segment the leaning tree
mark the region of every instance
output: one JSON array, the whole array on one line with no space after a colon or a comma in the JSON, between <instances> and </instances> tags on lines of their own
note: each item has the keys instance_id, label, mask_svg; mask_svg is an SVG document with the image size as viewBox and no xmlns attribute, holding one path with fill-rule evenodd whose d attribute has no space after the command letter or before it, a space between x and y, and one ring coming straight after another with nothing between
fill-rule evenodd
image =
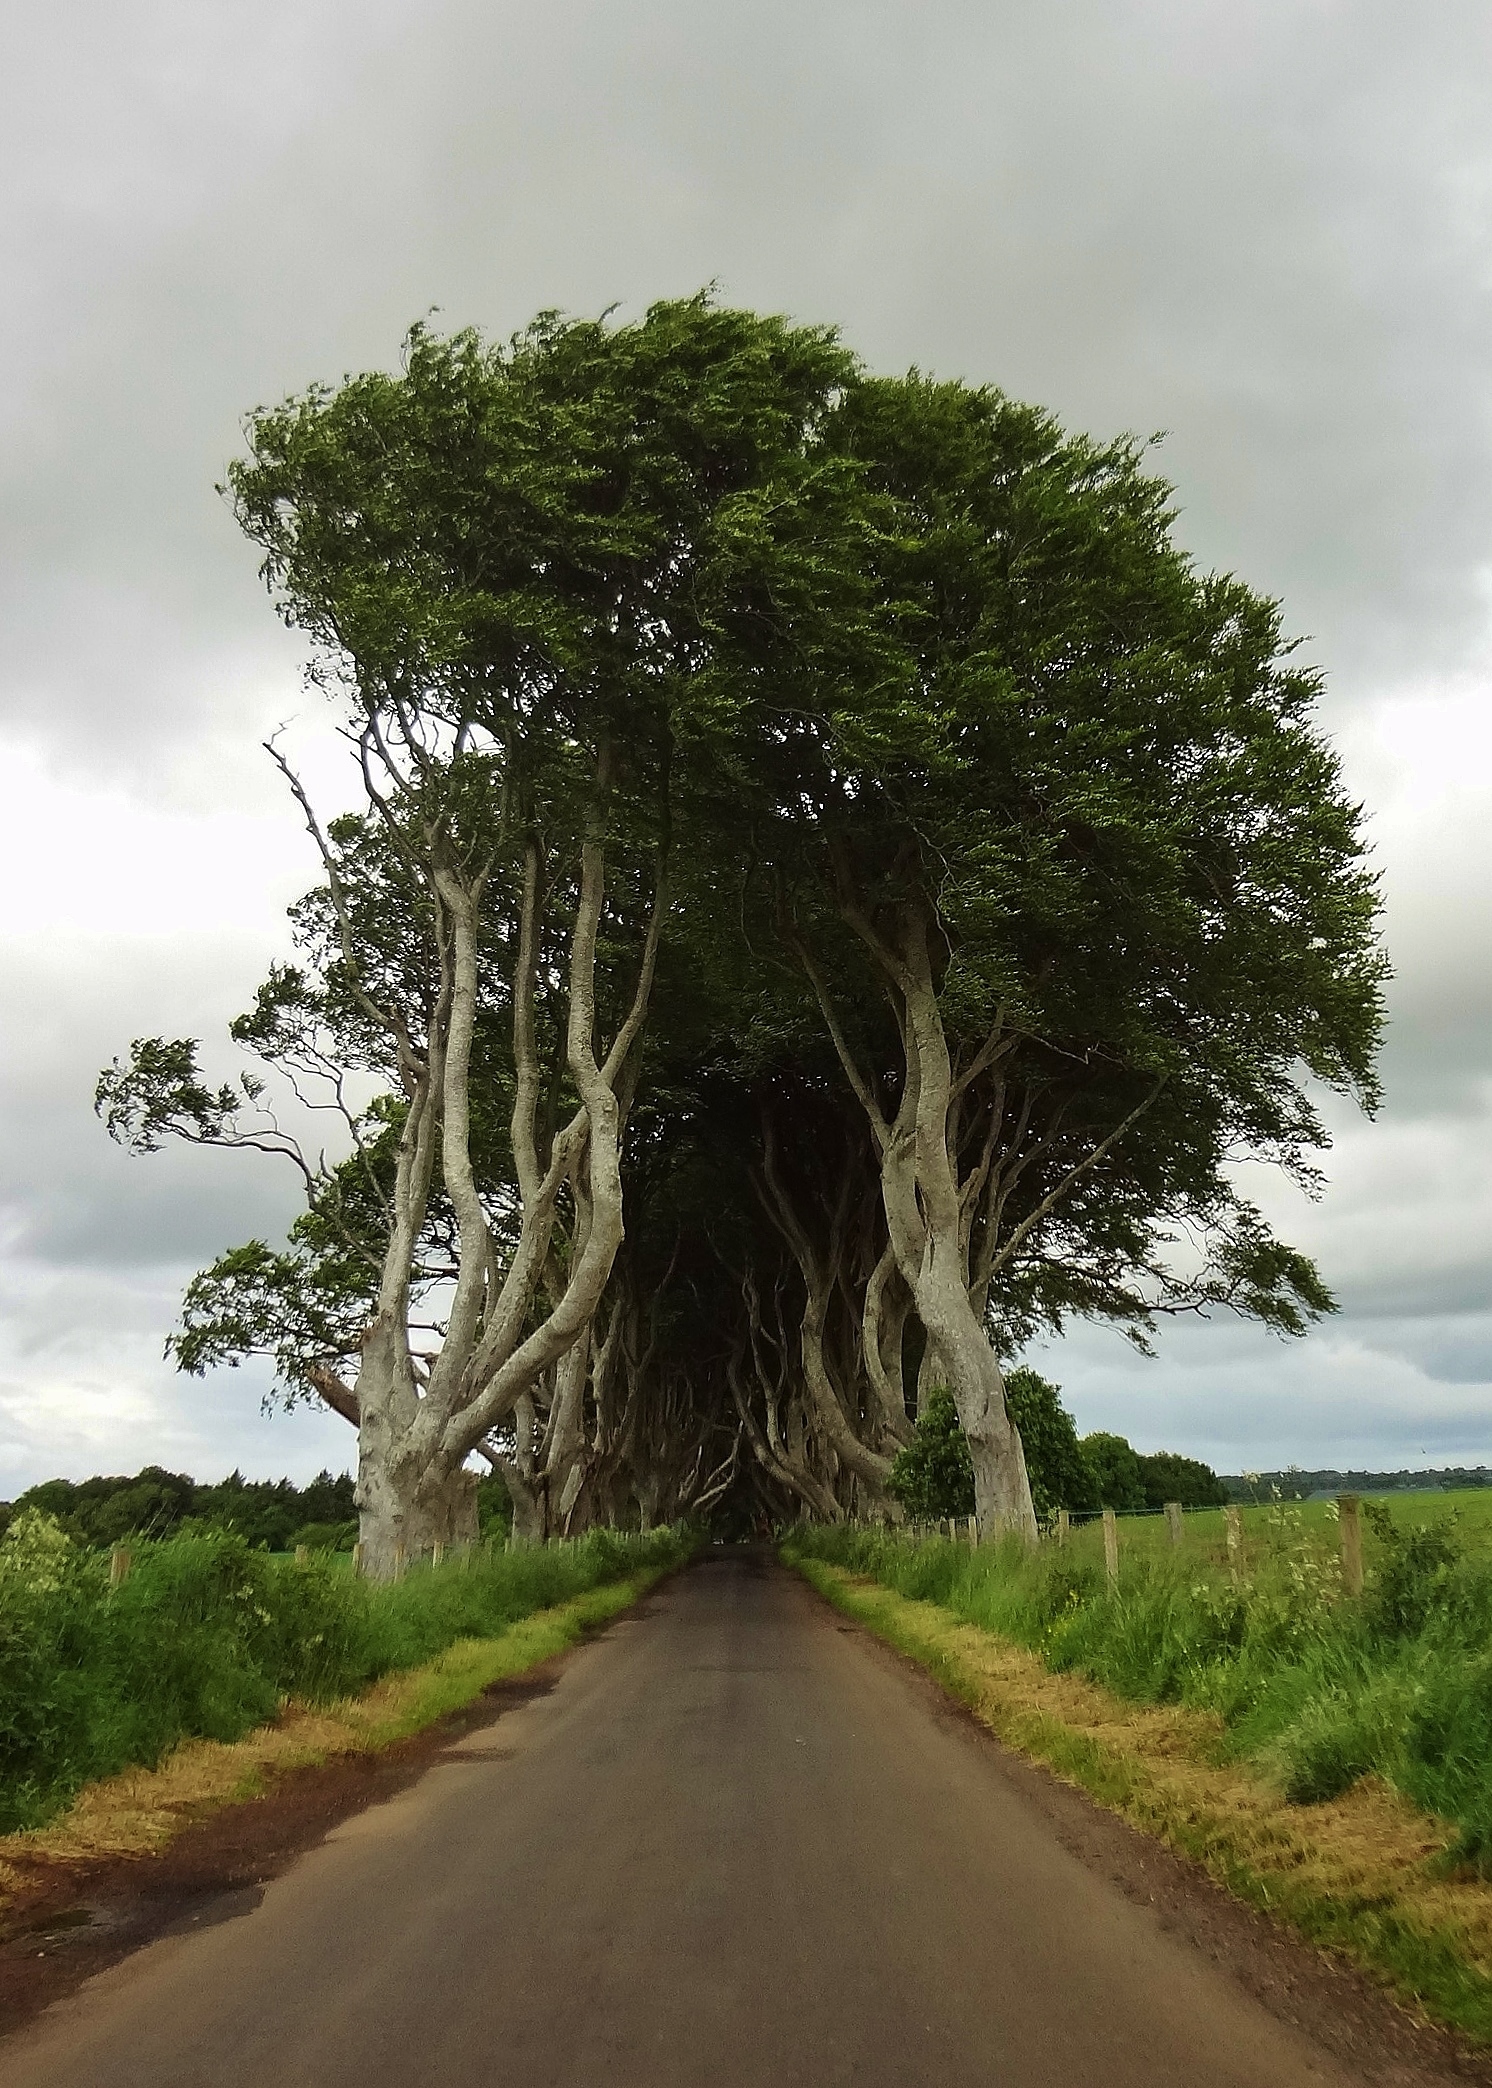
<instances>
[{"instance_id":1,"label":"leaning tree","mask_svg":"<svg viewBox=\"0 0 1492 2088\"><path fill-rule=\"evenodd\" d=\"M308 1207L283 1251L250 1242L197 1279L176 1349L187 1368L268 1349L283 1375L357 1421L364 1547L376 1572L454 1527L474 1449L494 1459L533 1534L680 1508L751 1479L753 1511L876 1509L915 1396L947 1384L969 1443L981 1530L1035 1533L1031 1493L1001 1368L1035 1329L1098 1315L1144 1342L1159 1314L1227 1304L1294 1332L1331 1304L1319 1277L1240 1192L1237 1161L1265 1159L1312 1187L1324 1134L1312 1083L1372 1100L1383 966L1359 827L1272 602L1194 567L1173 541L1170 493L1131 443L1094 445L987 388L868 377L832 336L690 300L617 328L544 319L503 349L414 332L402 375L362 377L255 416L232 494L284 616L314 642L313 676L338 700L362 770L363 812L324 828L293 776L325 875L299 914L300 961L277 971L236 1034L293 1083L320 1077L345 1118L349 1156L314 1164L260 1116L263 1087L209 1088L190 1045L148 1039L101 1081L100 1104L115 1135L146 1149L166 1135L284 1150L303 1173ZM634 1160L641 1194L628 1240L622 1186Z\"/></svg>"},{"instance_id":2,"label":"leaning tree","mask_svg":"<svg viewBox=\"0 0 1492 2088\"><path fill-rule=\"evenodd\" d=\"M239 1035L289 1075L310 1065L340 1104L352 1071L389 1083L372 1110L345 1110L363 1223L331 1246L361 1264L362 1317L342 1309L329 1352L299 1359L302 1381L358 1422L363 1557L377 1574L451 1532L465 1462L553 1372L563 1374L554 1438L578 1459L592 1322L623 1237L621 1151L667 899L668 849L689 814L691 765L705 763L726 688L713 635L745 538L760 569L761 514L815 498L839 467L813 461L827 402L853 369L828 332L711 308L704 298L655 308L635 327L541 320L505 348L414 332L401 376L369 375L255 415L231 494L284 618L315 646L312 674L340 703L358 751L368 814L360 824L327 830L291 776L322 858L324 942L307 972L286 972ZM306 1178L311 1229L338 1231L349 1171L315 1167L257 1115L263 1087L205 1088L192 1046L145 1040L100 1082L99 1103L114 1134L146 1151L164 1135L287 1151ZM298 1262L249 1250L197 1299L263 1329ZM496 1168L480 1167L481 1132L506 1086L510 1110ZM411 1322L418 1292L434 1282L440 1308L418 1335ZM201 1359L232 1347L233 1328L182 1353ZM777 561L783 592L799 585L788 546Z\"/></svg>"},{"instance_id":3,"label":"leaning tree","mask_svg":"<svg viewBox=\"0 0 1492 2088\"><path fill-rule=\"evenodd\" d=\"M880 1168L887 1273L894 1268L926 1333L931 1369L952 1389L973 1459L980 1529L1036 1532L1019 1437L1005 1406L999 1358L1014 1325L1091 1310L1119 1318L1142 1338L1157 1312L1228 1303L1295 1332L1331 1302L1310 1262L1277 1240L1238 1186L1235 1162L1262 1158L1313 1186L1312 1154L1327 1143L1312 1083L1372 1101L1384 962L1376 940L1378 892L1335 758L1312 721L1318 679L1293 663L1277 606L1232 578L1200 573L1173 540L1171 492L1128 441L1099 447L996 392L913 377L847 386L827 438L853 467L862 553L852 586L831 559L838 614L772 613L766 573L754 625L755 673L738 678L753 726L737 824L743 881L771 882L779 936L801 964ZM1198 1249L1189 1265L1170 1251L1179 1232Z\"/></svg>"}]
</instances>

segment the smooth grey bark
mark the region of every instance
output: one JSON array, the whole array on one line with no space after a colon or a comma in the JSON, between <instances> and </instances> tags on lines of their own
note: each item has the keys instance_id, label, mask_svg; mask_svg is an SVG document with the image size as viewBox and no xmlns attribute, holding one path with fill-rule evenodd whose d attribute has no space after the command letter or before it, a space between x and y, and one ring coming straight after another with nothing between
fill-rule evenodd
<instances>
[{"instance_id":1,"label":"smooth grey bark","mask_svg":"<svg viewBox=\"0 0 1492 2088\"><path fill-rule=\"evenodd\" d=\"M760 1178L763 1204L796 1259L804 1285L805 1299L799 1333L803 1380L817 1433L842 1466L856 1474L873 1498L883 1499L893 1460L861 1441L827 1367L824 1345L826 1319L834 1285L831 1261L841 1245L842 1224L832 1222L825 1256L820 1254L796 1211L778 1170L774 1132L769 1118L763 1122L763 1160Z\"/></svg>"},{"instance_id":2,"label":"smooth grey bark","mask_svg":"<svg viewBox=\"0 0 1492 2088\"><path fill-rule=\"evenodd\" d=\"M654 913L633 1008L603 1068L595 1058L595 948L603 895L603 862L599 830L593 826L583 849L581 887L572 943L567 1058L582 1104L541 1175L534 1140L537 1064L530 1031L535 934L526 933L520 955L521 992L515 996L515 1053L520 1069L512 1132L521 1206L518 1248L499 1282L493 1234L471 1178L466 1085L471 1039L469 1022L458 1032L460 1082L448 1078L444 1173L461 1225L460 1273L448 1331L410 1433L432 1472L466 1451L511 1411L518 1396L581 1344L600 1299L623 1235L618 1078L641 1026L655 960L659 913ZM552 1243L560 1187L567 1181L586 1212L561 1292L537 1327L521 1339ZM459 976L475 982L476 911L453 892L448 901L455 916ZM525 906L525 925L536 924L536 905Z\"/></svg>"},{"instance_id":3,"label":"smooth grey bark","mask_svg":"<svg viewBox=\"0 0 1492 2088\"><path fill-rule=\"evenodd\" d=\"M844 916L866 943L892 992L903 1041L905 1074L898 1117L890 1123L854 1060L817 968L803 945L798 945L842 1064L867 1117L880 1157L883 1201L892 1251L956 1406L973 1464L977 1526L983 1539L1011 1532L1034 1544L1038 1531L1019 1433L1008 1413L999 1363L969 1294L966 1229L949 1137L955 1082L929 957L926 920L915 903L901 909L896 942L885 939L852 904L843 905Z\"/></svg>"},{"instance_id":4,"label":"smooth grey bark","mask_svg":"<svg viewBox=\"0 0 1492 2088\"><path fill-rule=\"evenodd\" d=\"M862 1350L866 1372L886 1435L899 1447L911 1442L915 1430L906 1413L903 1346L906 1324L911 1311L913 1298L901 1279L894 1248L888 1243L866 1283L862 1315Z\"/></svg>"},{"instance_id":5,"label":"smooth grey bark","mask_svg":"<svg viewBox=\"0 0 1492 2088\"><path fill-rule=\"evenodd\" d=\"M997 1072L1018 1041L1000 1016L970 1062L955 1076L930 955L928 915L915 900L898 908L893 935L886 936L841 892L841 910L880 967L900 1023L906 1071L898 1114L889 1123L849 1049L820 975L804 947L798 946L847 1076L864 1109L880 1155L883 1204L893 1253L928 1337L918 1392L933 1372L952 1393L973 1464L978 1525L982 1539L1012 1532L1032 1544L1038 1535L1023 1445L1006 1403L1003 1375L985 1324L992 1280L1083 1176L1098 1164L1152 1104L1161 1083L1088 1151L1014 1227L1002 1232L1004 1204L1034 1156L1049 1148L1061 1116L1033 1146L1024 1144L1029 1096L1011 1128L1004 1124L1003 1089L998 1080L978 1160L961 1182L955 1113L975 1078ZM976 1210L981 1218L978 1255L971 1254ZM1008 1127L1006 1156L998 1158L998 1143Z\"/></svg>"},{"instance_id":6,"label":"smooth grey bark","mask_svg":"<svg viewBox=\"0 0 1492 2088\"><path fill-rule=\"evenodd\" d=\"M536 1471L535 1454L536 1416L532 1393L526 1391L516 1399L513 1417L515 1445L512 1457L484 1445L484 1451L505 1483L512 1509L510 1543L515 1549L542 1543L545 1535L545 1504Z\"/></svg>"},{"instance_id":7,"label":"smooth grey bark","mask_svg":"<svg viewBox=\"0 0 1492 2088\"><path fill-rule=\"evenodd\" d=\"M748 1266L741 1285L746 1312L746 1333L727 1357L727 1381L740 1422L758 1465L822 1521L842 1520L843 1510L832 1488L811 1468L800 1392L786 1383L786 1370L773 1371L767 1358L768 1341L754 1279ZM746 1382L747 1357L751 1364L751 1383ZM760 1419L755 1409L758 1395L763 1409ZM779 1365L787 1342L778 1345ZM786 1404L786 1431L781 1407Z\"/></svg>"},{"instance_id":8,"label":"smooth grey bark","mask_svg":"<svg viewBox=\"0 0 1492 2088\"><path fill-rule=\"evenodd\" d=\"M490 866L463 861L443 823L398 832L425 885L439 981L427 1035L415 1041L397 1009L383 1006L361 987L355 931L331 850L299 786L295 786L328 872L347 967L365 1011L395 1039L405 1107L376 1309L362 1343L355 1393L360 1438L357 1498L366 1571L384 1579L445 1523L451 1478L528 1391L580 1342L599 1303L624 1233L620 1153L630 1060L646 1017L665 903L661 873L630 1007L603 1061L596 1048L596 950L605 890L604 814L611 764L603 749L586 818L569 955L566 1059L581 1105L541 1158L536 1137L542 1078L533 1024L545 863L536 837L525 844L517 958L512 984L515 1097L510 1129L518 1191L517 1243L504 1267L471 1162L470 1070L480 986L482 904ZM457 1221L456 1278L444 1337L428 1369L416 1365L409 1327L413 1274L429 1204L436 1156ZM534 1326L533 1306L552 1246L565 1185L586 1203L584 1238L576 1241L560 1294Z\"/></svg>"}]
</instances>

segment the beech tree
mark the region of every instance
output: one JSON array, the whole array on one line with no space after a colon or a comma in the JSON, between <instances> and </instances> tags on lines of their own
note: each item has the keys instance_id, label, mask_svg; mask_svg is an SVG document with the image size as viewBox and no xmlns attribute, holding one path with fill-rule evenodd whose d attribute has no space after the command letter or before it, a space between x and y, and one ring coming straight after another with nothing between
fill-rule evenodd
<instances>
[{"instance_id":1,"label":"beech tree","mask_svg":"<svg viewBox=\"0 0 1492 2088\"><path fill-rule=\"evenodd\" d=\"M1377 890L1334 755L1311 721L1317 678L1294 664L1278 607L1233 578L1200 574L1171 538L1170 490L1129 442L1097 446L1000 393L912 378L862 381L844 392L831 437L855 463L863 510L859 651L799 620L766 634L772 664L751 687L758 725L750 859L776 866L779 933L801 962L879 1163L888 1253L926 1331L933 1373L952 1390L973 1462L980 1529L1036 1533L1029 1483L1002 1389L1000 1312L1104 1312L1143 1336L1157 1313L1227 1303L1296 1332L1331 1303L1310 1262L1277 1240L1237 1186L1235 1161L1263 1158L1312 1187L1325 1137L1312 1082L1373 1103L1384 962L1376 942ZM1178 1230L1198 1244L1190 1268L1169 1251Z\"/></svg>"},{"instance_id":2,"label":"beech tree","mask_svg":"<svg viewBox=\"0 0 1492 2088\"><path fill-rule=\"evenodd\" d=\"M298 916L299 962L276 971L236 1035L292 1084L317 1078L342 1114L351 1155L327 1166L277 1132L261 1085L209 1089L191 1044L146 1039L99 1086L111 1131L145 1150L166 1134L281 1151L302 1173L308 1206L285 1248L239 1247L193 1284L175 1353L187 1369L266 1350L285 1381L356 1421L365 1553L376 1572L458 1528L474 1450L503 1472L529 1536L739 1500L748 1518L893 1513L887 1477L934 1389L949 1390L969 1452L980 1532L1036 1534L1031 1484L1005 1371L1036 1332L1100 1317L1145 1346L1163 1314L1235 1308L1293 1334L1332 1305L1318 1274L1242 1194L1237 1162L1260 1159L1315 1187L1321 1086L1372 1104L1383 967L1358 815L1313 719L1317 679L1295 663L1278 607L1231 577L1201 574L1173 541L1170 491L1133 443L1093 444L989 388L868 376L828 332L716 309L701 297L620 327L543 318L504 348L413 332L402 375L360 377L256 416L231 492L283 615L314 642L313 678L341 705L363 778L362 814L324 828L292 775L324 872Z\"/></svg>"},{"instance_id":3,"label":"beech tree","mask_svg":"<svg viewBox=\"0 0 1492 2088\"><path fill-rule=\"evenodd\" d=\"M387 1101L343 1116L372 1196L378 1247L349 1229L347 1251L377 1261L351 1382L340 1369L349 1336L345 1313L328 1353L299 1360L303 1382L358 1423L363 1559L376 1574L451 1534L466 1508L465 1458L514 1418L513 1479L531 1480L528 1401L547 1373L558 1373L548 1457L577 1461L592 1322L623 1237L621 1148L667 901L669 840L689 797L676 756L682 714L698 746L709 740L712 605L729 596L737 536L755 537L758 511L813 497L813 430L850 363L826 332L714 309L699 299L654 310L634 328L541 320L503 350L414 330L402 376L367 375L253 417L249 458L231 472L233 500L283 615L317 646L313 676L342 703L355 736L369 811L367 827L326 832L292 776L326 872L320 909L328 934L314 976L283 972L238 1034L279 1070L320 1072L339 1101L351 1068L389 1078ZM329 1174L256 1117L262 1086L206 1091L191 1046L147 1039L100 1081L99 1104L113 1134L146 1151L164 1135L284 1151L303 1172L315 1225L338 1224L347 1171ZM262 1329L297 1267L253 1248L196 1294ZM504 1166L484 1174L473 1134L493 1092L474 1086L486 1020L504 1013L510 1108ZM418 1290L443 1291L422 1347L410 1326ZM231 1327L185 1351L200 1360L232 1347ZM633 871L620 892L607 864L621 854ZM379 1172L367 1132L386 1124Z\"/></svg>"}]
</instances>

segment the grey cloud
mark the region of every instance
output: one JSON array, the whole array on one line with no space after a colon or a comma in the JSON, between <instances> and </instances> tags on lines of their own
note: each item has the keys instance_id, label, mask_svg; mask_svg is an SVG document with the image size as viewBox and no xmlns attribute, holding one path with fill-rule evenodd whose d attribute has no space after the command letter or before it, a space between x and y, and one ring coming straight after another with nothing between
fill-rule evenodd
<instances>
[{"instance_id":1,"label":"grey cloud","mask_svg":"<svg viewBox=\"0 0 1492 2088\"><path fill-rule=\"evenodd\" d=\"M322 102L291 85L235 99L225 134L179 122L163 155L198 205L116 227L128 265L82 271L67 339L32 350L30 442L13 454L9 507L54 565L155 587L166 627L191 607L253 646L263 620L251 566L209 494L247 405L360 362L392 360L404 326L427 307L503 329L548 301L586 310L721 279L726 293L842 321L871 359L993 378L1100 432L1162 426L1196 548L1285 594L1292 621L1355 688L1406 664L1460 657L1481 628L1474 578L1487 536L1486 294L1470 265L1488 230L1485 170L1492 28L1469 3L1438 9L1433 34L1385 4L1352 10L1253 5L1200 33L1190 6L829 6L808 14L764 1L722 16L666 0L622 12L572 0L542 13L465 4L367 27L361 11L316 10ZM108 707L98 676L78 674L72 698L82 710ZM202 78L219 82L223 57L208 48ZM134 715L140 684L121 663Z\"/></svg>"},{"instance_id":2,"label":"grey cloud","mask_svg":"<svg viewBox=\"0 0 1492 2088\"><path fill-rule=\"evenodd\" d=\"M47 1477L80 1479L101 1472L131 1472L150 1462L213 1480L237 1466L256 1476L289 1476L302 1484L321 1469L346 1470L355 1462L355 1441L347 1425L323 1410L300 1408L289 1414L262 1412L265 1375L247 1368L202 1382L173 1375L149 1344L119 1342L96 1346L86 1382L54 1386L33 1372L0 1372L0 1498L10 1498Z\"/></svg>"},{"instance_id":3,"label":"grey cloud","mask_svg":"<svg viewBox=\"0 0 1492 2088\"><path fill-rule=\"evenodd\" d=\"M90 971L61 979L54 964L11 956L7 969L11 1004L35 1011L28 1038L12 1044L0 1094L0 1146L5 1153L0 1202L11 1253L60 1266L121 1269L185 1263L195 1267L249 1236L280 1238L299 1201L289 1167L260 1156L165 1147L156 1155L137 1159L112 1144L92 1110L97 1073L139 1034L201 1034L205 1066L219 1079L247 1064L222 1038L225 1016L247 1000L264 962L261 950L229 939L211 947L203 940L142 967L138 949L109 962L95 949Z\"/></svg>"},{"instance_id":4,"label":"grey cloud","mask_svg":"<svg viewBox=\"0 0 1492 2088\"><path fill-rule=\"evenodd\" d=\"M1341 1125L1327 1202L1281 1216L1343 1296L1343 1317L1293 1350L1222 1323L1168 1334L1159 1363L1131 1367L1101 1334L1076 1336L1060 1350L1085 1422L1265 1463L1388 1457L1418 1433L1460 1456L1492 1411L1479 1360L1492 1274L1487 1036L1492 1035L1492 805L1394 809L1395 757L1353 737L1388 694L1413 708L1438 679L1484 683L1492 501L1487 244L1492 212L1492 21L1477 0L1424 9L1254 0L1224 11L1168 0L1079 0L1059 10L1009 0L695 6L319 0L63 4L8 28L0 172L17 203L0 235L10 299L0 346L0 712L61 771L120 778L141 802L228 805L260 791L252 742L301 698L296 644L277 626L214 485L253 403L396 356L405 326L427 309L503 332L548 303L587 312L719 282L725 296L838 322L871 363L990 379L1098 434L1163 428L1187 544L1275 593L1329 675L1326 717L1346 735L1354 784L1377 804L1397 967L1382 1126ZM25 1346L86 1297L134 1297L140 1322L116 1358L103 1328L76 1335L70 1382L95 1434L77 1436L55 1371L0 1399L0 1472L65 1440L85 1470L106 1462L108 1371L124 1370L132 1428L164 1443L257 1443L241 1381L190 1408L157 1361L179 1274L231 1239L276 1228L290 1205L264 1172L187 1154L133 1164L108 1149L86 1106L96 1065L138 1031L218 1032L276 945L275 898L257 943L123 950L115 967L70 944L71 983L12 965L9 1002L30 1024L4 1046L7 1212L29 1258L13 1334ZM1444 761L1492 773L1474 703Z\"/></svg>"},{"instance_id":5,"label":"grey cloud","mask_svg":"<svg viewBox=\"0 0 1492 2088\"><path fill-rule=\"evenodd\" d=\"M1441 1385L1492 1386L1492 1308L1484 1304L1480 1310L1458 1311L1452 1306L1428 1321L1423 1316L1409 1321L1373 1324L1365 1329L1377 1351L1412 1362L1430 1380ZM1482 1301L1490 1295L1484 1282L1480 1294Z\"/></svg>"},{"instance_id":6,"label":"grey cloud","mask_svg":"<svg viewBox=\"0 0 1492 2088\"><path fill-rule=\"evenodd\" d=\"M1416 1355L1376 1349L1349 1321L1289 1343L1258 1329L1220 1322L1171 1329L1153 1362L1130 1355L1116 1337L1083 1329L1030 1359L1059 1382L1082 1431L1105 1427L1125 1435L1143 1450L1166 1448L1201 1457L1218 1469L1233 1471L1295 1463L1308 1467L1383 1466L1492 1463L1492 1374L1431 1375Z\"/></svg>"},{"instance_id":7,"label":"grey cloud","mask_svg":"<svg viewBox=\"0 0 1492 2088\"><path fill-rule=\"evenodd\" d=\"M174 1152L137 1160L121 1155L117 1166L108 1159L79 1153L65 1180L40 1184L13 1213L9 1249L57 1266L119 1269L184 1264L199 1268L225 1250L252 1237L280 1241L299 1204L287 1174L274 1174L253 1155L199 1155Z\"/></svg>"}]
</instances>

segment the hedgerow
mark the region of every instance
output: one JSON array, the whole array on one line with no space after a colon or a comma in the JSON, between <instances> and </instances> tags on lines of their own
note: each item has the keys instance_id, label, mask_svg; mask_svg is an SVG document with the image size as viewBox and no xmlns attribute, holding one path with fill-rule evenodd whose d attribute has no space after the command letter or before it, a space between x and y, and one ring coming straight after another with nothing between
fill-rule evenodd
<instances>
[{"instance_id":1,"label":"hedgerow","mask_svg":"<svg viewBox=\"0 0 1492 2088\"><path fill-rule=\"evenodd\" d=\"M388 1585L371 1585L328 1554L296 1564L254 1548L233 1533L207 1532L136 1544L128 1577L111 1589L108 1557L74 1546L49 1518L31 1512L18 1518L0 1547L0 1833L40 1825L59 1811L84 1782L133 1766L151 1766L184 1737L235 1740L290 1698L315 1703L346 1697L391 1670L417 1666L462 1638L492 1636L527 1614L648 1566L670 1565L685 1554L686 1540L676 1531L637 1537L598 1531L577 1542L509 1552L481 1547Z\"/></svg>"}]
</instances>

